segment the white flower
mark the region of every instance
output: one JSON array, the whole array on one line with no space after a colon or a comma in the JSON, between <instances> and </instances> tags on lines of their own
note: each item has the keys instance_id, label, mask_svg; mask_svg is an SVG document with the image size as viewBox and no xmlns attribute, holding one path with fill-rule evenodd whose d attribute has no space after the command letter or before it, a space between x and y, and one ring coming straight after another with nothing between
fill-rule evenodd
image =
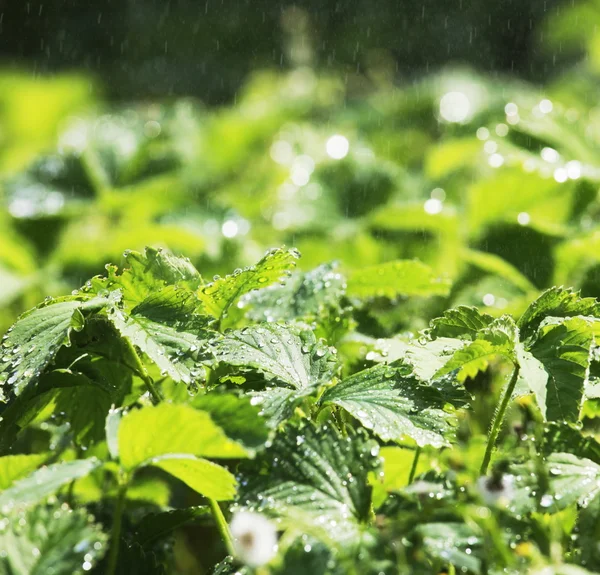
<instances>
[{"instance_id":1,"label":"white flower","mask_svg":"<svg viewBox=\"0 0 600 575\"><path fill-rule=\"evenodd\" d=\"M488 505L507 505L514 496L514 475L503 474L500 478L485 476L481 476L477 481L477 487L484 502Z\"/></svg>"},{"instance_id":2,"label":"white flower","mask_svg":"<svg viewBox=\"0 0 600 575\"><path fill-rule=\"evenodd\" d=\"M277 533L275 525L263 515L256 513L241 511L235 513L230 524L230 531L234 541L234 547L237 557L244 563L253 567L258 567L270 562L277 552Z\"/></svg>"}]
</instances>

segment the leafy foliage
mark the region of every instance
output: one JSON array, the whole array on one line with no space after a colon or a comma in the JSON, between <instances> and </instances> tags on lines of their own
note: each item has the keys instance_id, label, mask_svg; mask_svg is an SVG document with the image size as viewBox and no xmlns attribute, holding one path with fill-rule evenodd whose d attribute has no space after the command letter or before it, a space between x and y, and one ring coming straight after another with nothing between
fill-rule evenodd
<instances>
[{"instance_id":1,"label":"leafy foliage","mask_svg":"<svg viewBox=\"0 0 600 575\"><path fill-rule=\"evenodd\" d=\"M440 397L436 399L434 391L406 377L405 370L384 366L378 366L358 373L329 389L322 398L323 404L332 403L343 408L359 420L364 427L371 429L384 441L401 440L406 436L414 439L419 446L430 445L437 447L448 445L447 436L451 435L451 415L443 411L444 403Z\"/></svg>"},{"instance_id":2,"label":"leafy foliage","mask_svg":"<svg viewBox=\"0 0 600 575\"><path fill-rule=\"evenodd\" d=\"M295 251L273 250L240 279L240 272L218 282L220 295L211 301L199 274L188 260L151 249L126 255L131 266L121 271L109 265L107 277L94 277L78 294L40 306L19 318L5 341L32 337L42 346L40 359L27 359L38 370L36 377L13 381L1 424L6 453L14 443L18 451L1 457L3 514L41 512L55 499L97 508L113 512L100 520L125 530L125 536L111 539L108 562L116 568L163 574L172 570L172 553L161 544L191 527L226 530L218 501L233 501L233 511L248 510L272 517L283 534L281 550L273 565L275 573L292 571L292 557L315 550L315 567L326 573L358 568L366 572L396 572L388 543L402 536L407 564L441 569L446 565L479 574L487 564L513 565L504 546L515 517L528 524L525 537L543 553L538 514L574 513L573 526L593 521L599 474L600 447L571 423L581 426L591 388L590 372L596 373L596 301L567 290L548 290L532 303L517 322L509 313L496 317L465 305L447 310L416 338L403 332L387 339L368 336L373 316L398 304L389 301L411 292L399 282L393 293L384 287L390 276L366 268L362 277L380 292L356 291L335 265L289 276L285 272L297 257ZM490 373L496 386L512 364L513 373L496 406L482 471L492 462L491 476L480 478L475 470L481 450L461 461L477 425L488 426L481 404L493 406L494 393L478 387ZM539 446L516 445L514 455L493 456L496 441L512 444L501 432L502 419L513 397L520 401L524 426L541 439ZM167 508L170 501L194 491L211 505ZM260 287L255 282L265 271L291 282ZM468 498L489 505L488 513L471 515ZM40 313L52 326L48 334L30 319ZM22 372L10 362L2 367L5 380ZM452 471L453 480L425 471L432 466ZM410 520L415 497L428 511ZM531 556L521 560L526 568L541 562ZM347 318L331 332L332 316ZM18 532L19 546L29 545L25 532ZM216 569L227 570L236 564L224 562ZM416 282L424 268L414 267ZM493 490L512 489L506 496ZM433 295L428 287L420 295Z\"/></svg>"},{"instance_id":3,"label":"leafy foliage","mask_svg":"<svg viewBox=\"0 0 600 575\"><path fill-rule=\"evenodd\" d=\"M268 461L256 461L257 468L250 483L244 489L240 499L245 505L282 518L291 528L312 533L318 537L340 543L359 544L361 527L369 518L371 490L366 481L369 472L376 469L378 462L376 444L367 440L361 433L344 437L331 426L316 427L308 424L299 427L291 426L274 440Z\"/></svg>"},{"instance_id":4,"label":"leafy foliage","mask_svg":"<svg viewBox=\"0 0 600 575\"><path fill-rule=\"evenodd\" d=\"M349 277L347 291L348 295L362 298L383 297L393 298L402 295L416 295L420 296L441 295L447 295L450 284L449 280L436 277L432 270L418 261L397 261L366 268L354 273Z\"/></svg>"},{"instance_id":5,"label":"leafy foliage","mask_svg":"<svg viewBox=\"0 0 600 575\"><path fill-rule=\"evenodd\" d=\"M544 318L550 317L595 316L599 313L598 302L593 298L582 298L576 293L571 290L567 290L559 288L551 288L538 297L527 309L519 320L519 325L524 337L531 335L540 325Z\"/></svg>"},{"instance_id":6,"label":"leafy foliage","mask_svg":"<svg viewBox=\"0 0 600 575\"><path fill-rule=\"evenodd\" d=\"M317 317L326 310L332 308L338 308L346 290L346 281L344 277L338 270L339 266L335 262L330 264L323 264L313 270L304 273L296 272L282 285L275 285L248 294L242 301L244 308L249 308L245 315L256 321L266 320L271 321L303 319L307 320Z\"/></svg>"},{"instance_id":7,"label":"leafy foliage","mask_svg":"<svg viewBox=\"0 0 600 575\"><path fill-rule=\"evenodd\" d=\"M17 395L36 383L42 371L52 360L62 346L68 343L71 330L79 331L83 328L85 313L92 313L101 309L109 303L104 297L93 298L67 297L57 301L51 301L23 315L3 339L0 376L0 382L3 394L0 399L4 399L9 394Z\"/></svg>"},{"instance_id":8,"label":"leafy foliage","mask_svg":"<svg viewBox=\"0 0 600 575\"><path fill-rule=\"evenodd\" d=\"M590 359L590 350L593 338L589 323L585 319L573 318L556 325L551 324L541 329L536 342L531 349L531 353L545 368L547 380L545 384L547 394L543 402L541 394L537 394L538 402L548 419L561 421L566 420L575 421L579 418Z\"/></svg>"},{"instance_id":9,"label":"leafy foliage","mask_svg":"<svg viewBox=\"0 0 600 575\"><path fill-rule=\"evenodd\" d=\"M240 331L230 332L213 344L213 350L218 361L231 366L255 369L266 375L273 386L254 393L253 403L261 406L264 413L275 423L289 416L290 411L298 401L314 392L319 386L330 382L338 368L337 360L331 350L322 341L317 341L313 331L301 325L271 323L258 326L246 327Z\"/></svg>"},{"instance_id":10,"label":"leafy foliage","mask_svg":"<svg viewBox=\"0 0 600 575\"><path fill-rule=\"evenodd\" d=\"M0 506L7 509L34 504L43 500L64 485L88 474L101 463L95 458L69 461L41 467L25 477L14 482L11 486L0 493Z\"/></svg>"},{"instance_id":11,"label":"leafy foliage","mask_svg":"<svg viewBox=\"0 0 600 575\"><path fill-rule=\"evenodd\" d=\"M275 249L269 252L255 265L242 270L238 270L231 275L217 279L201 288L199 292L199 297L206 312L219 320L223 319L230 307L242 296L252 291L269 285L287 278L296 264L296 259L300 256L296 250Z\"/></svg>"},{"instance_id":12,"label":"leafy foliage","mask_svg":"<svg viewBox=\"0 0 600 575\"><path fill-rule=\"evenodd\" d=\"M0 547L3 551L0 561L0 572L23 575L40 575L50 573L74 573L81 574L92 569L103 556L105 551L107 538L100 528L84 510L72 510L67 508L42 505L27 511L14 511L3 517L3 528L0 534Z\"/></svg>"},{"instance_id":13,"label":"leafy foliage","mask_svg":"<svg viewBox=\"0 0 600 575\"><path fill-rule=\"evenodd\" d=\"M148 407L128 413L120 420L118 430L118 457L123 469L130 472L149 465L158 467L178 478L195 490L213 499L229 499L235 494L235 480L227 470L198 456L234 458L246 456L246 452L240 445L228 439L219 427L214 424L207 413L198 411L184 405L163 404L155 407Z\"/></svg>"},{"instance_id":14,"label":"leafy foliage","mask_svg":"<svg viewBox=\"0 0 600 575\"><path fill-rule=\"evenodd\" d=\"M250 521L249 533L230 543L227 527L236 513L251 511L268 517L279 538L266 569L273 574L536 573L583 573L598 569L599 484L600 278L598 115L589 97L597 85L592 56L576 72L543 88L451 70L402 87L392 83L381 53L381 70L362 66L360 75L314 74L306 62L295 70L255 74L233 104L214 111L188 101L120 108L100 102L80 83L38 79L50 104L31 120L17 118L23 94L40 94L29 78L0 79L0 230L0 325L6 330L0 354L0 573L205 573L249 573L256 569L243 548L261 544L260 520ZM593 56L593 14L587 6L585 39ZM564 6L565 23L582 9Z\"/></svg>"}]
</instances>

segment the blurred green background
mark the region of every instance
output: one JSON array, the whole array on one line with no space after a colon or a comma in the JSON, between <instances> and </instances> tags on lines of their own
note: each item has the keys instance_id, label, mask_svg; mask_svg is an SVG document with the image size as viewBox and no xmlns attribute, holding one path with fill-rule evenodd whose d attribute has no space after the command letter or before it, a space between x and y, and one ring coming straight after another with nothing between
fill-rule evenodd
<instances>
[{"instance_id":1,"label":"blurred green background","mask_svg":"<svg viewBox=\"0 0 600 575\"><path fill-rule=\"evenodd\" d=\"M600 74L600 0L496 2L457 0L441 4L432 1L266 2L93 0L89 2L3 2L0 13L0 328L5 329L19 313L46 297L75 289L110 262L121 263L123 250L155 245L188 255L207 278L256 261L269 246L298 246L304 270L332 259L349 269L400 258L418 258L454 282L449 298L403 302L391 312L387 303L373 301L362 311L374 335L424 327L422 322L445 307L462 303L484 306L490 313L519 312L532 295L551 284L572 284L590 295L600 295L600 243L598 185L600 178L600 110L597 106Z\"/></svg>"},{"instance_id":2,"label":"blurred green background","mask_svg":"<svg viewBox=\"0 0 600 575\"><path fill-rule=\"evenodd\" d=\"M388 65L399 80L414 79L449 62L466 62L483 71L514 74L534 81L545 81L572 60L560 45L547 45L541 23L550 15L562 15L571 2L556 0L505 0L497 3L480 0L451 0L443 3L433 0L307 0L297 2L277 0L101 0L7 1L2 3L1 49L4 62L39 74L74 69L95 73L109 97L121 99L162 97L166 95L193 95L212 105L232 100L249 73L260 68L286 68L295 63L312 64L321 70L336 71L358 76Z\"/></svg>"}]
</instances>

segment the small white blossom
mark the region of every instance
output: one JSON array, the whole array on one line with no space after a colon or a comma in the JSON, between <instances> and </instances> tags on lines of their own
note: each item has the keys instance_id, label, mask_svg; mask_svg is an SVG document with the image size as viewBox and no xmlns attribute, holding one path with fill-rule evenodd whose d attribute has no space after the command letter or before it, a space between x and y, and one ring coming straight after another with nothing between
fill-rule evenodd
<instances>
[{"instance_id":1,"label":"small white blossom","mask_svg":"<svg viewBox=\"0 0 600 575\"><path fill-rule=\"evenodd\" d=\"M230 531L233 538L235 551L239 560L252 567L258 567L270 562L277 552L277 533L275 525L262 514L241 511L234 514L230 526Z\"/></svg>"},{"instance_id":2,"label":"small white blossom","mask_svg":"<svg viewBox=\"0 0 600 575\"><path fill-rule=\"evenodd\" d=\"M514 496L514 475L503 474L500 478L485 476L481 476L477 481L477 486L482 499L488 505L507 505Z\"/></svg>"}]
</instances>

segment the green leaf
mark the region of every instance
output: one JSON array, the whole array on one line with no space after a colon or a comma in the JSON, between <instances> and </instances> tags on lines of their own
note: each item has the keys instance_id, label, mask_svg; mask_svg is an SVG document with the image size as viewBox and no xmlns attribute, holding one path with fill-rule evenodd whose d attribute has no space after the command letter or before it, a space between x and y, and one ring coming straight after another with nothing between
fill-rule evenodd
<instances>
[{"instance_id":1,"label":"green leaf","mask_svg":"<svg viewBox=\"0 0 600 575\"><path fill-rule=\"evenodd\" d=\"M28 455L8 455L0 458L0 491L6 490L14 481L27 475L39 467L44 462L48 459L49 453L40 453Z\"/></svg>"},{"instance_id":2,"label":"green leaf","mask_svg":"<svg viewBox=\"0 0 600 575\"><path fill-rule=\"evenodd\" d=\"M529 380L535 384L536 399L547 420L577 421L580 413L590 359L590 350L593 338L592 328L589 322L582 318L571 318L559 324L550 324L541 328L535 341L530 350L532 355L542 364L547 374L545 403L539 377Z\"/></svg>"},{"instance_id":3,"label":"green leaf","mask_svg":"<svg viewBox=\"0 0 600 575\"><path fill-rule=\"evenodd\" d=\"M252 405L259 407L260 409L259 415L265 419L271 428L276 428L279 424L292 417L296 406L301 402L303 398L308 397L315 391L314 388L308 388L301 390L295 390L283 387L279 387L269 386L263 390L249 392Z\"/></svg>"},{"instance_id":4,"label":"green leaf","mask_svg":"<svg viewBox=\"0 0 600 575\"><path fill-rule=\"evenodd\" d=\"M111 396L115 403L119 403L129 391L132 385L132 379L137 359L133 350L126 340L121 337L119 333L106 316L97 315L88 318L84 329L80 332L71 333L71 345L60 350L53 364L53 370L45 372L39 385L43 389L49 389L62 386L60 381L65 373L72 374L85 377L85 384L96 386ZM56 375L55 381L47 381Z\"/></svg>"},{"instance_id":5,"label":"green leaf","mask_svg":"<svg viewBox=\"0 0 600 575\"><path fill-rule=\"evenodd\" d=\"M543 452L547 457L556 452L570 453L576 456L589 459L600 465L600 444L593 436L583 435L576 425L562 422L548 424L545 430L543 445Z\"/></svg>"},{"instance_id":6,"label":"green leaf","mask_svg":"<svg viewBox=\"0 0 600 575\"><path fill-rule=\"evenodd\" d=\"M107 547L108 538L101 530L100 526L94 523L86 509L71 510L62 506L39 506L27 511L14 511L5 515L3 521L4 525L0 533L0 573L8 575L48 575L52 573L59 575L68 574L82 575L94 567L103 556Z\"/></svg>"},{"instance_id":7,"label":"green leaf","mask_svg":"<svg viewBox=\"0 0 600 575\"><path fill-rule=\"evenodd\" d=\"M157 546L149 548L143 547L137 542L121 538L117 565L115 575L169 575L165 565L170 563L170 554L168 548Z\"/></svg>"},{"instance_id":8,"label":"green leaf","mask_svg":"<svg viewBox=\"0 0 600 575\"><path fill-rule=\"evenodd\" d=\"M332 379L338 370L338 363L332 351L323 343L318 341L311 330L301 325L272 323L254 326L226 334L223 338L212 344L217 361L244 369L254 369L266 375L274 385L268 386L265 391L252 392L252 403L261 407L261 414L269 420L271 425L276 425L291 415L296 404Z\"/></svg>"},{"instance_id":9,"label":"green leaf","mask_svg":"<svg viewBox=\"0 0 600 575\"><path fill-rule=\"evenodd\" d=\"M200 288L198 296L202 302L207 313L220 320L226 315L229 308L242 296L254 290L266 287L276 282L280 282L289 277L291 269L295 267L296 261L300 256L296 249L287 250L280 248L271 250L255 265L218 279Z\"/></svg>"},{"instance_id":10,"label":"green leaf","mask_svg":"<svg viewBox=\"0 0 600 575\"><path fill-rule=\"evenodd\" d=\"M337 369L337 362L333 353L325 344L317 341L313 331L301 325L271 323L253 326L229 333L213 344L215 356L219 361L233 366L255 369L297 390L311 388L330 381Z\"/></svg>"},{"instance_id":11,"label":"green leaf","mask_svg":"<svg viewBox=\"0 0 600 575\"><path fill-rule=\"evenodd\" d=\"M552 506L557 509L563 509L574 503L578 503L582 507L587 507L590 503L600 492L600 465L586 458L580 458L568 453L553 453L548 458L547 463L550 475L550 493L552 501L549 497L547 507ZM544 503L542 498L542 507Z\"/></svg>"},{"instance_id":12,"label":"green leaf","mask_svg":"<svg viewBox=\"0 0 600 575\"><path fill-rule=\"evenodd\" d=\"M276 573L279 575L305 575L309 573L312 575L339 575L350 572L350 570L345 570L336 562L330 549L321 543L313 539L308 540L298 539L287 549L283 559L283 563ZM355 573L362 573L366 575L369 571L361 570L355 565ZM366 553L361 555L362 560L367 563L370 557L365 557ZM306 552L307 544L305 541L309 541L308 544L310 552ZM372 561L369 567L374 568Z\"/></svg>"},{"instance_id":13,"label":"green leaf","mask_svg":"<svg viewBox=\"0 0 600 575\"><path fill-rule=\"evenodd\" d=\"M522 338L524 340L534 335L542 322L547 317L553 317L592 316L596 317L600 315L600 305L595 298L581 298L578 292L560 287L554 287L545 291L533 302L529 306L518 321L518 325L520 329Z\"/></svg>"},{"instance_id":14,"label":"green leaf","mask_svg":"<svg viewBox=\"0 0 600 575\"><path fill-rule=\"evenodd\" d=\"M216 564L211 572L211 575L235 575L236 573L239 575L252 575L252 568L245 566L240 566L237 560L230 555L229 555L224 559Z\"/></svg>"},{"instance_id":15,"label":"green leaf","mask_svg":"<svg viewBox=\"0 0 600 575\"><path fill-rule=\"evenodd\" d=\"M596 496L586 508L579 510L578 517L577 528L579 548L580 562L596 572L600 569L600 546L597 544L600 539L600 496Z\"/></svg>"},{"instance_id":16,"label":"green leaf","mask_svg":"<svg viewBox=\"0 0 600 575\"><path fill-rule=\"evenodd\" d=\"M448 175L453 172L470 165L479 161L482 150L481 144L475 139L471 137L464 138L455 138L439 142L428 149L428 153L425 162L425 171L428 177L434 180L438 180Z\"/></svg>"},{"instance_id":17,"label":"green leaf","mask_svg":"<svg viewBox=\"0 0 600 575\"><path fill-rule=\"evenodd\" d=\"M496 356L503 356L510 360L514 359L515 350L518 340L518 329L510 316L503 316L491 322L488 326L481 329L473 342L456 351L448 362L436 374L436 378L460 369L457 378L463 382L467 377L474 377L478 372L486 370L490 359Z\"/></svg>"},{"instance_id":18,"label":"green leaf","mask_svg":"<svg viewBox=\"0 0 600 575\"><path fill-rule=\"evenodd\" d=\"M187 507L189 508L175 509L160 513L152 513L143 517L136 527L136 540L143 546L148 545L158 540L162 539L178 528L195 523L204 519L210 514L210 508L202 506Z\"/></svg>"},{"instance_id":19,"label":"green leaf","mask_svg":"<svg viewBox=\"0 0 600 575\"><path fill-rule=\"evenodd\" d=\"M307 423L301 426L287 426L284 432L276 437L271 447L261 455L260 459L241 470L250 481L242 489L241 500L245 506L282 518L284 526L302 533L310 534L321 540L344 545L358 545L363 525L370 520L371 489L367 481L367 475L378 467L378 447L375 442L367 440L362 432L349 431L349 437L342 437L336 429L331 426L316 427L312 424Z\"/></svg>"},{"instance_id":20,"label":"green leaf","mask_svg":"<svg viewBox=\"0 0 600 575\"><path fill-rule=\"evenodd\" d=\"M518 378L514 393L515 397L532 393L534 394L537 403L544 417L546 417L546 402L548 390L547 384L548 380L548 374L545 369L543 364L533 356L531 352L526 350L522 343L518 343L515 348L515 357L520 369Z\"/></svg>"},{"instance_id":21,"label":"green leaf","mask_svg":"<svg viewBox=\"0 0 600 575\"><path fill-rule=\"evenodd\" d=\"M215 424L208 413L196 410L189 406L163 403L157 406L150 406L131 411L122 417L118 431L118 452L122 466L127 470L132 470L138 467L151 464L153 458L170 454L185 454L219 458L237 458L246 456L246 451L242 446L226 436L221 428Z\"/></svg>"},{"instance_id":22,"label":"green leaf","mask_svg":"<svg viewBox=\"0 0 600 575\"><path fill-rule=\"evenodd\" d=\"M204 343L206 319L194 313L198 303L193 293L173 286L169 286L146 297L140 304L133 308L129 314L116 308L110 309L109 318L120 333L146 354L158 367L163 375L169 375L174 381L191 384L198 379L204 377L204 371L200 369L205 360L202 348Z\"/></svg>"},{"instance_id":23,"label":"green leaf","mask_svg":"<svg viewBox=\"0 0 600 575\"><path fill-rule=\"evenodd\" d=\"M465 306L460 306L454 309L447 310L442 316L431 321L430 325L429 334L432 339L443 338L452 338L469 339L474 340L477 336L479 331L488 326L495 319L491 316L480 312L477 308Z\"/></svg>"},{"instance_id":24,"label":"green leaf","mask_svg":"<svg viewBox=\"0 0 600 575\"><path fill-rule=\"evenodd\" d=\"M128 267L119 274L117 266L107 266L108 276L104 278L98 277L93 279L88 289L92 289L96 292L107 290L121 289L123 301L128 309L133 308L154 293L159 291L168 286L177 286L192 291L196 290L202 281L200 275L187 258L177 257L165 250L147 247L144 254L134 251L127 251L123 254Z\"/></svg>"},{"instance_id":25,"label":"green leaf","mask_svg":"<svg viewBox=\"0 0 600 575\"><path fill-rule=\"evenodd\" d=\"M595 571L590 571L578 565L566 563L562 563L548 566L543 568L543 570L539 570L536 572L532 572L536 575L594 575Z\"/></svg>"},{"instance_id":26,"label":"green leaf","mask_svg":"<svg viewBox=\"0 0 600 575\"><path fill-rule=\"evenodd\" d=\"M246 294L240 301L244 309L248 309L245 316L256 321L266 321L295 320L300 318L306 320L319 316L327 309L339 307L340 301L345 294L346 280L344 276L337 271L338 266L336 262L322 265L306 273L296 272L282 285L274 285L264 289Z\"/></svg>"},{"instance_id":27,"label":"green leaf","mask_svg":"<svg viewBox=\"0 0 600 575\"><path fill-rule=\"evenodd\" d=\"M433 388L418 384L415 380L406 377L403 371L389 366L377 366L357 373L327 390L322 399L323 404L332 403L344 408L364 426L372 430L385 441L400 440L407 436L415 440L419 446L430 445L438 448L449 444L448 438L451 434L453 417L443 410L444 402L436 397Z\"/></svg>"},{"instance_id":28,"label":"green leaf","mask_svg":"<svg viewBox=\"0 0 600 575\"><path fill-rule=\"evenodd\" d=\"M473 527L462 523L454 522L446 523L427 523L417 526L415 530L422 539L424 549L427 554L446 563L450 563L459 569L474 572L480 572L481 560L477 555L478 548L482 546L483 540L480 532Z\"/></svg>"},{"instance_id":29,"label":"green leaf","mask_svg":"<svg viewBox=\"0 0 600 575\"><path fill-rule=\"evenodd\" d=\"M399 260L365 268L352 272L347 281L347 296L365 299L379 297L384 297L392 299L401 295L408 296L419 296L448 295L451 283L448 279L441 278L428 266L418 261Z\"/></svg>"},{"instance_id":30,"label":"green leaf","mask_svg":"<svg viewBox=\"0 0 600 575\"><path fill-rule=\"evenodd\" d=\"M264 418L259 415L260 409L247 397L242 397L229 393L221 393L214 392L196 396L192 403L193 407L208 413L214 423L221 427L228 437L244 446L249 453L263 448L269 437L270 433Z\"/></svg>"},{"instance_id":31,"label":"green leaf","mask_svg":"<svg viewBox=\"0 0 600 575\"><path fill-rule=\"evenodd\" d=\"M411 341L406 347L402 360L407 364L412 367L414 375L420 380L424 382L428 382L433 379L435 375L449 360L454 353L466 345L465 341L453 338L439 337L432 341L424 340Z\"/></svg>"},{"instance_id":32,"label":"green leaf","mask_svg":"<svg viewBox=\"0 0 600 575\"><path fill-rule=\"evenodd\" d=\"M498 256L490 253L468 249L464 251L464 255L467 262L488 273L496 275L501 278L510 282L524 293L536 292L536 288L527 277L522 274L519 270L505 260Z\"/></svg>"},{"instance_id":33,"label":"green leaf","mask_svg":"<svg viewBox=\"0 0 600 575\"><path fill-rule=\"evenodd\" d=\"M233 499L236 493L236 481L234 476L223 467L205 459L185 455L175 456L167 455L153 459L151 464L162 469L183 482L191 488L206 497L217 500L228 500Z\"/></svg>"},{"instance_id":34,"label":"green leaf","mask_svg":"<svg viewBox=\"0 0 600 575\"><path fill-rule=\"evenodd\" d=\"M33 504L54 493L64 485L74 480L85 476L100 465L100 461L94 457L88 459L76 460L44 466L25 477L16 481L13 485L0 493L0 508L6 508L18 507Z\"/></svg>"},{"instance_id":35,"label":"green leaf","mask_svg":"<svg viewBox=\"0 0 600 575\"><path fill-rule=\"evenodd\" d=\"M68 384L72 380L83 380L82 383L67 386L55 389L40 396L38 401L44 406L44 411L50 411L54 414L60 414L58 419L69 422L73 439L77 445L87 446L91 443L103 440L105 433L104 426L106 417L112 403L112 397L103 390L94 385L85 384L90 382L83 376L75 377L62 372L56 378L64 384Z\"/></svg>"},{"instance_id":36,"label":"green leaf","mask_svg":"<svg viewBox=\"0 0 600 575\"><path fill-rule=\"evenodd\" d=\"M568 183L562 185L550 178L540 177L539 172L527 173L520 166L506 167L494 177L477 179L468 189L466 202L468 206L469 232L478 234L495 223L505 222L516 226L518 214L524 212L530 215L531 221L529 225L538 229L555 229L567 221L572 204L572 189Z\"/></svg>"},{"instance_id":37,"label":"green leaf","mask_svg":"<svg viewBox=\"0 0 600 575\"><path fill-rule=\"evenodd\" d=\"M71 330L81 330L84 316L98 311L108 305L109 299L105 297L85 298L79 295L67 297L43 304L22 315L3 338L0 360L0 401L4 400L9 393L19 395L36 384L42 372L53 359L63 345L68 345Z\"/></svg>"}]
</instances>

